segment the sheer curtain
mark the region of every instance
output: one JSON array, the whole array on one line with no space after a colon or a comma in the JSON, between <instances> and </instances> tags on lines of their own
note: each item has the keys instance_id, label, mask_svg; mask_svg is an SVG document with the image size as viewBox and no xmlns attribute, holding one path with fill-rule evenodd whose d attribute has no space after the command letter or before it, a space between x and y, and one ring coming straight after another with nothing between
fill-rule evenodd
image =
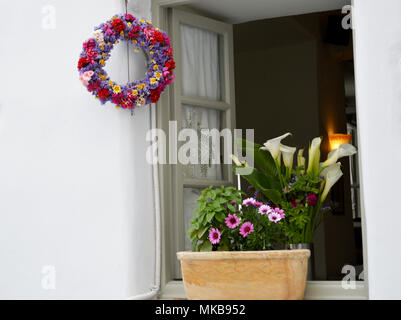
<instances>
[{"instance_id":1,"label":"sheer curtain","mask_svg":"<svg viewBox=\"0 0 401 320\"><path fill-rule=\"evenodd\" d=\"M220 64L219 63L219 34L191 26L184 25L180 25L181 43L182 85L182 94L185 96L192 96L204 98L212 100L221 100ZM202 129L210 129L215 128L220 130L221 115L219 110L190 105L182 105L182 127L197 130L199 139L198 143L199 152L201 147L201 143ZM184 167L184 178L188 179L217 180L222 180L222 170L221 165L201 164L198 165L190 164ZM200 196L201 188L184 188L184 222L187 230L196 205L195 200ZM185 234L185 249L190 250L190 242ZM217 150L213 150L209 142L209 159ZM199 161L200 162L200 151L199 153Z\"/></svg>"}]
</instances>

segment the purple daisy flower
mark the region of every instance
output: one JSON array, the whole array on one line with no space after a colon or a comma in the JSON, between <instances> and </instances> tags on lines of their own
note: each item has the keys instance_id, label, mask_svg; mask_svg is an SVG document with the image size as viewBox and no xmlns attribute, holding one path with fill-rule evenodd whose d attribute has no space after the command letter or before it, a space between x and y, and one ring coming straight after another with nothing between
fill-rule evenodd
<instances>
[{"instance_id":1,"label":"purple daisy flower","mask_svg":"<svg viewBox=\"0 0 401 320\"><path fill-rule=\"evenodd\" d=\"M255 201L254 206L257 208L261 208L259 207L263 206L263 203L259 201Z\"/></svg>"},{"instance_id":2,"label":"purple daisy flower","mask_svg":"<svg viewBox=\"0 0 401 320\"><path fill-rule=\"evenodd\" d=\"M272 210L270 206L266 205L263 205L259 208L258 212L262 215L268 214L271 210Z\"/></svg>"},{"instance_id":3,"label":"purple daisy flower","mask_svg":"<svg viewBox=\"0 0 401 320\"><path fill-rule=\"evenodd\" d=\"M280 221L281 219L281 218L280 214L274 211L273 211L268 214L269 221L270 220L272 222L276 223Z\"/></svg>"},{"instance_id":4,"label":"purple daisy flower","mask_svg":"<svg viewBox=\"0 0 401 320\"><path fill-rule=\"evenodd\" d=\"M240 233L244 238L246 237L254 231L254 227L252 223L250 222L245 222L240 228Z\"/></svg>"},{"instance_id":5,"label":"purple daisy flower","mask_svg":"<svg viewBox=\"0 0 401 320\"><path fill-rule=\"evenodd\" d=\"M231 229L233 229L237 227L240 223L240 218L237 217L236 214L231 215L230 213L226 219L225 217L225 222L227 227Z\"/></svg>"},{"instance_id":6,"label":"purple daisy flower","mask_svg":"<svg viewBox=\"0 0 401 320\"><path fill-rule=\"evenodd\" d=\"M257 201L253 198L246 198L248 199L244 199L242 203L244 206L255 205L253 204Z\"/></svg>"},{"instance_id":7,"label":"purple daisy flower","mask_svg":"<svg viewBox=\"0 0 401 320\"><path fill-rule=\"evenodd\" d=\"M208 237L210 242L214 245L214 244L218 244L220 241L221 235L220 231L216 228L212 228L209 233L209 237Z\"/></svg>"},{"instance_id":8,"label":"purple daisy flower","mask_svg":"<svg viewBox=\"0 0 401 320\"><path fill-rule=\"evenodd\" d=\"M285 215L284 210L279 208L275 208L274 211L276 213L280 216L281 219L285 218Z\"/></svg>"}]
</instances>

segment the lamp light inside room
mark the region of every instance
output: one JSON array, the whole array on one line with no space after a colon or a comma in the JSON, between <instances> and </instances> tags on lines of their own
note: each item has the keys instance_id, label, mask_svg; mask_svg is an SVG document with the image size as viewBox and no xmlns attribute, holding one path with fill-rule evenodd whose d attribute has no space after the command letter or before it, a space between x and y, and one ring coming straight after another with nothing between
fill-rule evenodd
<instances>
[{"instance_id":1,"label":"lamp light inside room","mask_svg":"<svg viewBox=\"0 0 401 320\"><path fill-rule=\"evenodd\" d=\"M329 135L330 149L332 150L336 149L342 144L350 143L352 138L352 135L350 134L341 134L337 133L335 134L331 134Z\"/></svg>"}]
</instances>

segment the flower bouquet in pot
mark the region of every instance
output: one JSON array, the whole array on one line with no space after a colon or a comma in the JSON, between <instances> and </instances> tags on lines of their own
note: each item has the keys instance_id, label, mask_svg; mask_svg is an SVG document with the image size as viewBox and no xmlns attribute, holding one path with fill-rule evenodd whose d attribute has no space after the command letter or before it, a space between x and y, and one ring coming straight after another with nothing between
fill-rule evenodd
<instances>
[{"instance_id":1,"label":"flower bouquet in pot","mask_svg":"<svg viewBox=\"0 0 401 320\"><path fill-rule=\"evenodd\" d=\"M324 162L320 162L321 154L320 150L322 139L318 137L313 139L309 146L307 164L303 149L298 149L282 144L282 140L291 135L289 132L279 137L267 141L263 146L247 142L248 148L254 155L255 168L249 168L251 173L243 176L250 184L260 191L271 207L279 207L285 214L286 218L283 222L283 230L285 237L285 246L292 249L300 248L313 249L313 239L317 228L323 220L324 213L328 207L322 207L331 189L342 176L340 158L353 155L357 152L356 148L350 144L343 144L329 153L327 158ZM246 167L248 163L240 162L234 155L233 158L236 168ZM314 272L312 258L308 271L308 279L312 280ZM244 151L243 141L237 141L238 147Z\"/></svg>"},{"instance_id":2,"label":"flower bouquet in pot","mask_svg":"<svg viewBox=\"0 0 401 320\"><path fill-rule=\"evenodd\" d=\"M279 247L312 242L314 232L321 218L321 207L330 189L342 175L338 158L357 152L352 145L343 145L331 152L325 162L320 163L320 148L321 138L315 138L310 144L308 166L301 150L297 153L297 165L293 165L296 148L283 145L281 141L290 134L286 134L280 137L267 141L263 146L248 142L244 148L241 140L238 146L254 156L255 168L250 168L246 162L241 162L233 155L236 173L241 172L240 168L248 167L243 176L257 191L252 197L246 197L243 192L232 187L207 188L202 191L188 234L192 243L192 252L180 252L176 254L181 261L184 284L188 298L193 299L302 299L304 295L308 263L310 251L306 249L292 250L273 250Z\"/></svg>"}]
</instances>

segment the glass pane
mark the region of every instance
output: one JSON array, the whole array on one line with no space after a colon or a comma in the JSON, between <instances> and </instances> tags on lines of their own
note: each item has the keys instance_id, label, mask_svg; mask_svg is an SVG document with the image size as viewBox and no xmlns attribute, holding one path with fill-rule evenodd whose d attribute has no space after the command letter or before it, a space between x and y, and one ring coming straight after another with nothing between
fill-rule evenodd
<instances>
[{"instance_id":1,"label":"glass pane","mask_svg":"<svg viewBox=\"0 0 401 320\"><path fill-rule=\"evenodd\" d=\"M215 129L220 130L221 126L221 111L213 109L195 106L186 105L182 105L182 129L187 128L192 129L196 132L197 140L197 163L190 163L183 166L183 171L184 179L219 180L223 180L222 168L222 164L212 164L212 159L221 159L221 142L220 145L213 143L212 136L202 129Z\"/></svg>"},{"instance_id":2,"label":"glass pane","mask_svg":"<svg viewBox=\"0 0 401 320\"><path fill-rule=\"evenodd\" d=\"M182 79L182 94L186 96L193 96L205 98L212 100L221 100L221 65L219 48L220 38L219 34L191 26L180 25L181 41L181 57Z\"/></svg>"},{"instance_id":3,"label":"glass pane","mask_svg":"<svg viewBox=\"0 0 401 320\"><path fill-rule=\"evenodd\" d=\"M197 204L194 200L198 199L201 193L201 189L189 188L184 188L184 211L185 241L185 250L191 250L191 244L190 240L187 235L187 233L189 229L189 225L192 219L193 219L194 211L197 206Z\"/></svg>"}]
</instances>

